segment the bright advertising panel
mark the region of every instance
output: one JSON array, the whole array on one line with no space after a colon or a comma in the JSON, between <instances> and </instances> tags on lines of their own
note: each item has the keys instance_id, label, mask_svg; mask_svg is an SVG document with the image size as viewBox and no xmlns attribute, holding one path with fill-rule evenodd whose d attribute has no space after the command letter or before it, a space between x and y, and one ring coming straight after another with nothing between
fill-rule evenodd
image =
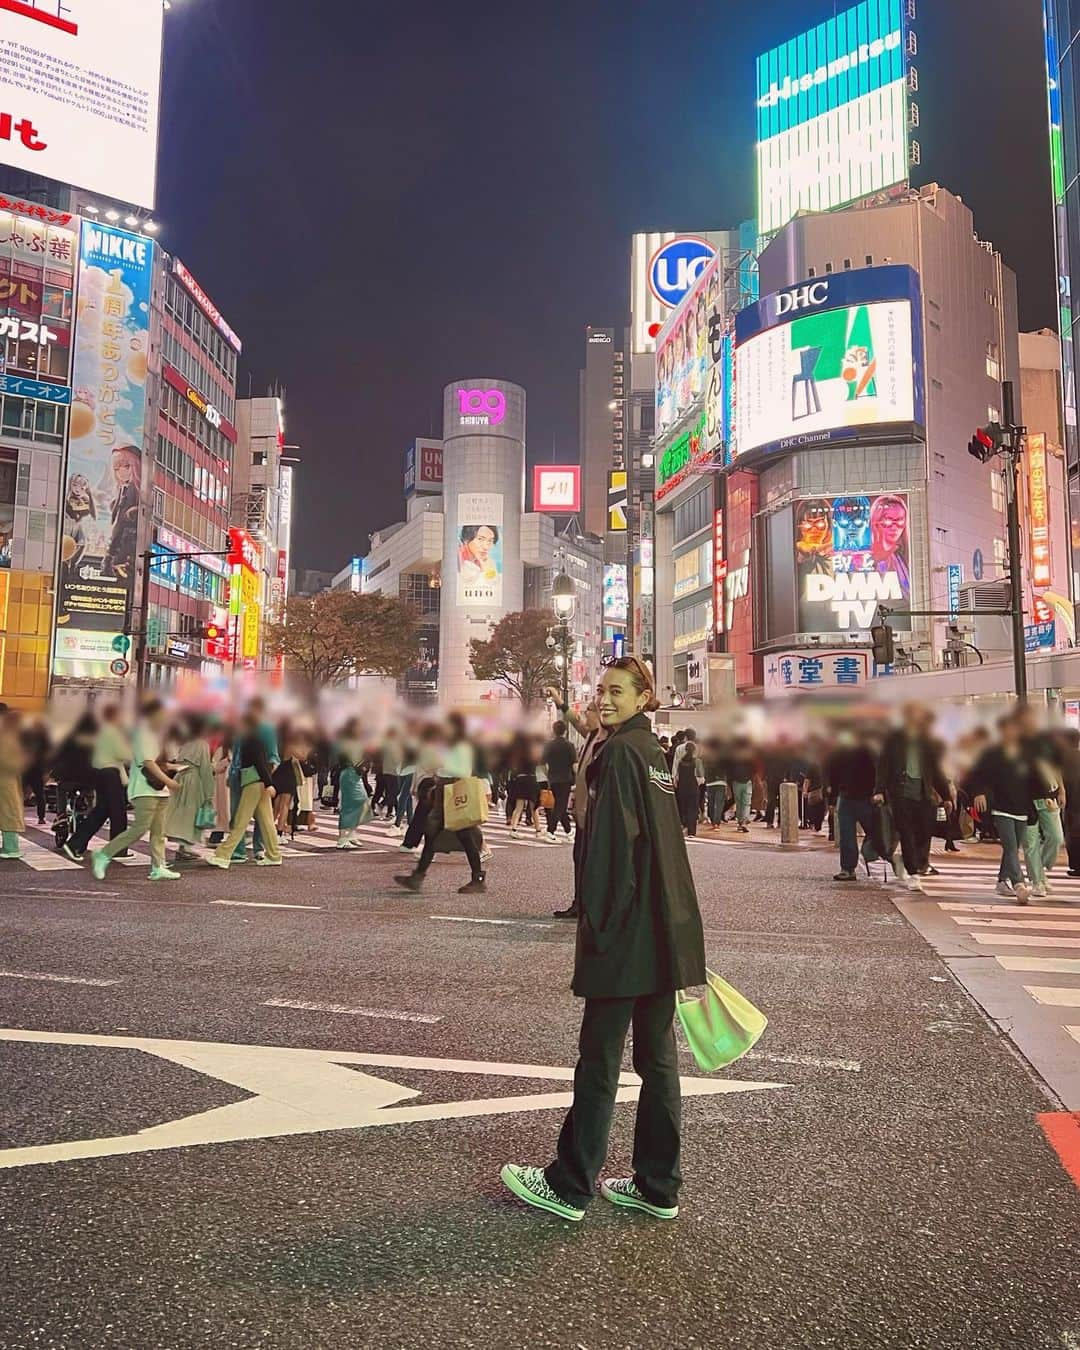
<instances>
[{"instance_id":1,"label":"bright advertising panel","mask_svg":"<svg viewBox=\"0 0 1080 1350\"><path fill-rule=\"evenodd\" d=\"M581 509L581 465L538 465L534 467L533 484L533 510L537 512L558 513L574 513Z\"/></svg>"},{"instance_id":2,"label":"bright advertising panel","mask_svg":"<svg viewBox=\"0 0 1080 1350\"><path fill-rule=\"evenodd\" d=\"M164 5L154 0L0 0L0 89L5 117L0 118L0 162L144 208L154 206Z\"/></svg>"},{"instance_id":3,"label":"bright advertising panel","mask_svg":"<svg viewBox=\"0 0 1080 1350\"><path fill-rule=\"evenodd\" d=\"M78 307L72 373L73 390L64 496L57 624L70 630L123 634L127 622L136 565L145 422L153 243L142 236L85 221L80 234Z\"/></svg>"},{"instance_id":4,"label":"bright advertising panel","mask_svg":"<svg viewBox=\"0 0 1080 1350\"><path fill-rule=\"evenodd\" d=\"M632 242L631 277L632 342L634 353L654 352L656 340L667 320L693 286L716 252L716 246L707 235L676 234L668 232L634 234Z\"/></svg>"},{"instance_id":5,"label":"bright advertising panel","mask_svg":"<svg viewBox=\"0 0 1080 1350\"><path fill-rule=\"evenodd\" d=\"M499 494L477 493L459 493L457 498L458 544L457 573L457 602L459 606L499 608L502 604L503 582L503 497Z\"/></svg>"},{"instance_id":6,"label":"bright advertising panel","mask_svg":"<svg viewBox=\"0 0 1080 1350\"><path fill-rule=\"evenodd\" d=\"M909 123L904 0L864 0L859 4L762 55L757 61L757 119L758 229L763 236L777 231L800 210L827 211L908 180L909 168Z\"/></svg>"},{"instance_id":7,"label":"bright advertising panel","mask_svg":"<svg viewBox=\"0 0 1080 1350\"><path fill-rule=\"evenodd\" d=\"M613 532L626 532L628 528L628 476L625 470L609 470L607 499L608 505L608 531Z\"/></svg>"},{"instance_id":8,"label":"bright advertising panel","mask_svg":"<svg viewBox=\"0 0 1080 1350\"><path fill-rule=\"evenodd\" d=\"M1037 589L1047 589L1052 583L1050 536L1049 497L1048 491L1046 437L1041 433L1032 433L1027 436L1028 499L1032 586Z\"/></svg>"},{"instance_id":9,"label":"bright advertising panel","mask_svg":"<svg viewBox=\"0 0 1080 1350\"><path fill-rule=\"evenodd\" d=\"M604 621L611 623L623 623L627 622L629 601L628 582L628 569L626 564L605 564L603 571L603 599L602 604Z\"/></svg>"},{"instance_id":10,"label":"bright advertising panel","mask_svg":"<svg viewBox=\"0 0 1080 1350\"><path fill-rule=\"evenodd\" d=\"M861 494L801 500L794 505L794 544L798 605L798 627L801 632L826 634L870 629L878 605L903 606L911 604L910 537L909 501L905 493Z\"/></svg>"},{"instance_id":11,"label":"bright advertising panel","mask_svg":"<svg viewBox=\"0 0 1080 1350\"><path fill-rule=\"evenodd\" d=\"M855 270L811 280L767 297L736 316L735 376L738 393L735 411L737 448L740 458L755 452L806 447L835 441L888 439L924 426L919 286L916 273L905 265Z\"/></svg>"}]
</instances>

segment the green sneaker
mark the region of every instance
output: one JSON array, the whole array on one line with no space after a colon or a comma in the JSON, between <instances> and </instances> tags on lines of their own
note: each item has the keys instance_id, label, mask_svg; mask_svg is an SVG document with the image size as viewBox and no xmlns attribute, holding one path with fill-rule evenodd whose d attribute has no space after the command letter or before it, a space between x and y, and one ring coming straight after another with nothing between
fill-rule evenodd
<instances>
[{"instance_id":1,"label":"green sneaker","mask_svg":"<svg viewBox=\"0 0 1080 1350\"><path fill-rule=\"evenodd\" d=\"M673 1220L678 1217L678 1206L666 1207L655 1205L648 1201L637 1187L632 1178L624 1178L610 1181L602 1181L600 1187L601 1195L613 1204L642 1211L658 1219Z\"/></svg>"},{"instance_id":2,"label":"green sneaker","mask_svg":"<svg viewBox=\"0 0 1080 1350\"><path fill-rule=\"evenodd\" d=\"M160 867L152 867L149 873L149 880L154 881L181 879L181 873L171 869L166 866Z\"/></svg>"},{"instance_id":3,"label":"green sneaker","mask_svg":"<svg viewBox=\"0 0 1080 1350\"><path fill-rule=\"evenodd\" d=\"M232 859L224 859L217 856L216 853L210 853L203 861L208 865L223 870L228 870Z\"/></svg>"},{"instance_id":4,"label":"green sneaker","mask_svg":"<svg viewBox=\"0 0 1080 1350\"><path fill-rule=\"evenodd\" d=\"M585 1210L565 1202L548 1184L543 1169L538 1167L524 1167L507 1163L502 1169L500 1175L503 1182L511 1192L525 1203L571 1221L582 1221Z\"/></svg>"},{"instance_id":5,"label":"green sneaker","mask_svg":"<svg viewBox=\"0 0 1080 1350\"><path fill-rule=\"evenodd\" d=\"M91 868L94 878L99 881L104 880L106 871L111 860L110 857L101 850L93 852L91 856Z\"/></svg>"}]
</instances>

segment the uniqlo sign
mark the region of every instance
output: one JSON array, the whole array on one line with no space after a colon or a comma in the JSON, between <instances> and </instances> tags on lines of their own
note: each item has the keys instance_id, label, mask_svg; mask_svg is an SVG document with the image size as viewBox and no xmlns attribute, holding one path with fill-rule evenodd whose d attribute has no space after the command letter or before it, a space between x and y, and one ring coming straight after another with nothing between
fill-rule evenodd
<instances>
[{"instance_id":1,"label":"uniqlo sign","mask_svg":"<svg viewBox=\"0 0 1080 1350\"><path fill-rule=\"evenodd\" d=\"M133 205L150 207L154 205L164 4L157 0L0 0L0 162Z\"/></svg>"},{"instance_id":2,"label":"uniqlo sign","mask_svg":"<svg viewBox=\"0 0 1080 1350\"><path fill-rule=\"evenodd\" d=\"M571 513L579 511L581 503L581 471L579 465L559 466L534 466L533 495L533 509L538 512Z\"/></svg>"}]
</instances>

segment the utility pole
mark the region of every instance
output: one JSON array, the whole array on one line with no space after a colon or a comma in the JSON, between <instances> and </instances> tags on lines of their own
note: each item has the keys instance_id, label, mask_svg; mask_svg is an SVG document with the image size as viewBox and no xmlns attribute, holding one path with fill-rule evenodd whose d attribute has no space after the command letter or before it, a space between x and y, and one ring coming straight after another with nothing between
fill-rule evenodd
<instances>
[{"instance_id":1,"label":"utility pole","mask_svg":"<svg viewBox=\"0 0 1080 1350\"><path fill-rule=\"evenodd\" d=\"M1018 470L1027 431L1026 426L1016 424L1012 381L1002 383L1002 423L992 423L978 430L969 445L969 452L983 464L1001 455L1006 498L1010 600L1008 614L1011 620L1016 700L1023 705L1027 699L1027 681L1024 627L1022 575L1018 489Z\"/></svg>"},{"instance_id":2,"label":"utility pole","mask_svg":"<svg viewBox=\"0 0 1080 1350\"><path fill-rule=\"evenodd\" d=\"M1016 699L1022 704L1027 701L1027 681L1025 645L1018 489L1018 471L1022 440L1027 428L1016 426L1012 381L1005 381L1002 386L1004 427L1009 444L1003 455L1006 494L1011 616Z\"/></svg>"}]
</instances>

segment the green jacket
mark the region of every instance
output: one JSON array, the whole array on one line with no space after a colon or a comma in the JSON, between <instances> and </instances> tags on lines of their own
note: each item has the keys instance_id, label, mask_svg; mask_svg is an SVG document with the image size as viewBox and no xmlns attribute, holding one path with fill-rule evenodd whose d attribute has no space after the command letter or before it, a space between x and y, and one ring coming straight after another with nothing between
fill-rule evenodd
<instances>
[{"instance_id":1,"label":"green jacket","mask_svg":"<svg viewBox=\"0 0 1080 1350\"><path fill-rule=\"evenodd\" d=\"M705 961L702 923L670 773L648 719L639 713L611 734L587 769L589 796L573 989L576 996L588 998L637 997L705 983Z\"/></svg>"}]
</instances>

